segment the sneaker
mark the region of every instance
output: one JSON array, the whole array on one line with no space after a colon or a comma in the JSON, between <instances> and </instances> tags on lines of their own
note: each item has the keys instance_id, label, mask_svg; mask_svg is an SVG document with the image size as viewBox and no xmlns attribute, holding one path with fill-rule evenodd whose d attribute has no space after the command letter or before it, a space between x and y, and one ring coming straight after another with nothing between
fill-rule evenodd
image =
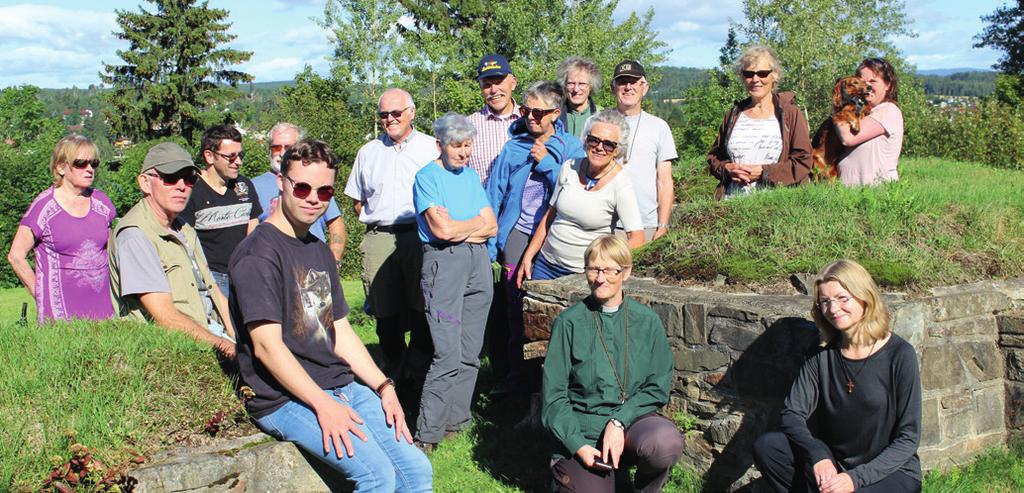
<instances>
[{"instance_id":1,"label":"sneaker","mask_svg":"<svg viewBox=\"0 0 1024 493\"><path fill-rule=\"evenodd\" d=\"M436 444L425 442L415 439L413 443L416 447L429 456L433 452L436 447Z\"/></svg>"}]
</instances>

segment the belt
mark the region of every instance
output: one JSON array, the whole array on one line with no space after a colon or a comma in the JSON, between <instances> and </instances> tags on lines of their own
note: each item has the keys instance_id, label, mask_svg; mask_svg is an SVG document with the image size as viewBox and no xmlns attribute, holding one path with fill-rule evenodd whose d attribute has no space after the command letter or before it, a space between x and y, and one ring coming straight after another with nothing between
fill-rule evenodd
<instances>
[{"instance_id":1,"label":"belt","mask_svg":"<svg viewBox=\"0 0 1024 493\"><path fill-rule=\"evenodd\" d=\"M417 225L414 221L413 223L401 223L389 225L384 225L370 224L366 226L366 231L369 232L375 232L374 231L393 234L411 231L417 229Z\"/></svg>"}]
</instances>

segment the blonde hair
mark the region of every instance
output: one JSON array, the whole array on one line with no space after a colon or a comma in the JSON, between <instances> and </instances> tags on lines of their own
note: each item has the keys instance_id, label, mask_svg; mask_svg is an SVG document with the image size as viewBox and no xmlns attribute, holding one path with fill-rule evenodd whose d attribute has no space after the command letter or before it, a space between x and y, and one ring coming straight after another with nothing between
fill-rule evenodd
<instances>
[{"instance_id":1,"label":"blonde hair","mask_svg":"<svg viewBox=\"0 0 1024 493\"><path fill-rule=\"evenodd\" d=\"M862 319L854 324L851 328L872 343L885 337L890 331L890 320L879 289L868 271L861 265L851 260L841 259L823 268L815 279L811 315L822 334L826 345L840 340L840 332L828 320L818 305L821 285L832 281L837 282L855 298L864 304L864 313Z\"/></svg>"},{"instance_id":2,"label":"blonde hair","mask_svg":"<svg viewBox=\"0 0 1024 493\"><path fill-rule=\"evenodd\" d=\"M781 64L776 54L771 48L761 45L754 45L745 49L742 54L735 63L733 68L736 75L742 80L742 72L748 68L755 65L761 61L768 61L773 76L773 90L781 80L782 74L782 69Z\"/></svg>"},{"instance_id":3,"label":"blonde hair","mask_svg":"<svg viewBox=\"0 0 1024 493\"><path fill-rule=\"evenodd\" d=\"M51 157L50 168L53 178L53 187L60 187L63 182L63 177L58 170L59 165L64 164L71 164L77 157L82 148L88 146L91 150L93 158L98 158L99 152L97 147L92 140L84 136L76 134L72 134L63 138L56 144Z\"/></svg>"},{"instance_id":4,"label":"blonde hair","mask_svg":"<svg viewBox=\"0 0 1024 493\"><path fill-rule=\"evenodd\" d=\"M632 253L626 241L617 236L608 234L601 236L592 241L585 251L584 254L585 265L588 265L599 256L603 256L607 259L615 262L623 268L632 267Z\"/></svg>"}]
</instances>

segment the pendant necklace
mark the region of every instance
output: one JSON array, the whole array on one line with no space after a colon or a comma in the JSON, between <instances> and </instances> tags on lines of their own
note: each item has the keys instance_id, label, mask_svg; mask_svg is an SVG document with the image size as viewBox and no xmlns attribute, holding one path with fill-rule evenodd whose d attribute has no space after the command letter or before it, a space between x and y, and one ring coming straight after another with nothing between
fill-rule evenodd
<instances>
[{"instance_id":1,"label":"pendant necklace","mask_svg":"<svg viewBox=\"0 0 1024 493\"><path fill-rule=\"evenodd\" d=\"M839 354L839 360L847 381L845 385L847 389L847 394L852 394L855 387L855 380L868 364L868 359L874 352L875 345L879 340L875 340L872 344L869 351L868 356L862 359L863 363L860 369L851 378L850 373L851 373L847 365L846 360L843 356L840 349Z\"/></svg>"},{"instance_id":2,"label":"pendant necklace","mask_svg":"<svg viewBox=\"0 0 1024 493\"><path fill-rule=\"evenodd\" d=\"M620 404L624 404L627 398L626 384L628 380L629 352L628 346L629 344L629 322L628 303L623 295L623 303L625 306L625 337L624 360L624 369L622 379L620 380L613 360L603 335L603 325L596 311L592 313L600 340L602 346L609 362L615 380L620 390Z\"/></svg>"},{"instance_id":3,"label":"pendant necklace","mask_svg":"<svg viewBox=\"0 0 1024 493\"><path fill-rule=\"evenodd\" d=\"M585 190L590 190L594 188L602 178L608 174L612 170L616 164L614 161L608 164L605 170L595 177L591 177L589 173L590 169L590 163L588 159L587 164L587 171L585 174L586 183L585 186Z\"/></svg>"}]
</instances>

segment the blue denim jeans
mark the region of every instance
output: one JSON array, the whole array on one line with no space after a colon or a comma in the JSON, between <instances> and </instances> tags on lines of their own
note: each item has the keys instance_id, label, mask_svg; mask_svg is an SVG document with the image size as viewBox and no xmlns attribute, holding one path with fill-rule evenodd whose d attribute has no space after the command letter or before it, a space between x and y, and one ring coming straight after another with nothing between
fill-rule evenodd
<instances>
[{"instance_id":1,"label":"blue denim jeans","mask_svg":"<svg viewBox=\"0 0 1024 493\"><path fill-rule=\"evenodd\" d=\"M259 428L277 438L292 442L356 483L356 492L428 492L432 490L432 470L430 462L422 452L403 438L396 442L394 428L387 427L380 400L374 392L357 382L324 392L337 401L354 409L365 422L360 427L369 440L365 442L350 434L355 453L350 458L342 451L342 459L338 458L332 443L330 453L324 454L322 432L313 410L300 402L290 401L272 413L257 420Z\"/></svg>"},{"instance_id":2,"label":"blue denim jeans","mask_svg":"<svg viewBox=\"0 0 1024 493\"><path fill-rule=\"evenodd\" d=\"M221 273L210 270L211 276L226 299L229 299L230 289L230 283L229 285L230 278L228 273Z\"/></svg>"}]
</instances>

